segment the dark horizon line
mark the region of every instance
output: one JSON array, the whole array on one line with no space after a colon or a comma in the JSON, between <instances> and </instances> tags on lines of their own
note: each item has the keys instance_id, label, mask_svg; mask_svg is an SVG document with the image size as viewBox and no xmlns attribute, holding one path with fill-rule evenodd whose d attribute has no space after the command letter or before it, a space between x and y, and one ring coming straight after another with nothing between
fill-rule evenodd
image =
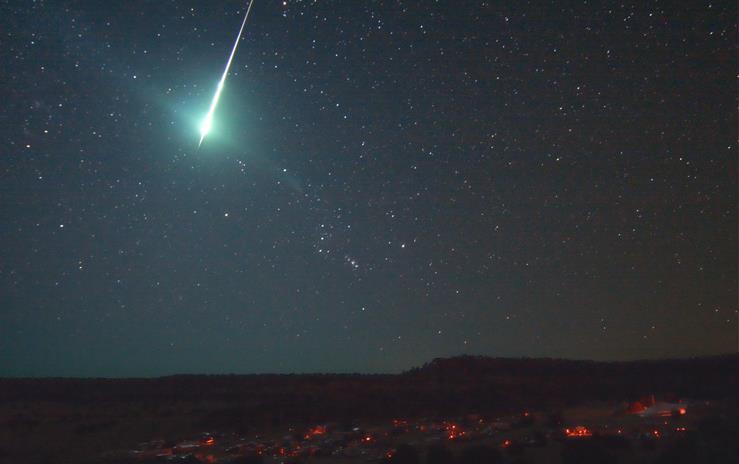
<instances>
[{"instance_id":1,"label":"dark horizon line","mask_svg":"<svg viewBox=\"0 0 739 464\"><path fill-rule=\"evenodd\" d=\"M273 372L237 373L178 373L155 376L114 377L62 376L6 376L0 375L0 381L5 380L149 380L166 379L176 377L236 377L261 376L397 376L409 373L415 370L419 370L437 360L450 360L467 358L512 361L549 361L579 363L585 363L593 365L617 365L647 363L665 363L695 361L728 358L739 358L739 351L705 355L698 355L686 357L646 358L627 360L598 360L583 358L530 357L526 356L518 357L500 357L485 355L463 354L446 357L437 357L420 366L414 366L399 372L377 372L373 373L361 372L293 372L279 373Z\"/></svg>"}]
</instances>

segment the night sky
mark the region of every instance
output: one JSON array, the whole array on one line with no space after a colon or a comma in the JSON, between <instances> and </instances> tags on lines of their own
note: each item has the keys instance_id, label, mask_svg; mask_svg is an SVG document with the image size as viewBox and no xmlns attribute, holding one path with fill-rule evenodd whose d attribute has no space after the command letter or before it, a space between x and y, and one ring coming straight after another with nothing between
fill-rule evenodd
<instances>
[{"instance_id":1,"label":"night sky","mask_svg":"<svg viewBox=\"0 0 739 464\"><path fill-rule=\"evenodd\" d=\"M151 376L177 373L398 372L439 357L466 353L508 357L539 356L602 360L677 357L733 352L737 349L737 35L735 2L677 1L672 2L256 0L213 119L213 129L198 151L199 130L246 11L245 0L37 1L3 0L0 9L0 376Z\"/></svg>"}]
</instances>

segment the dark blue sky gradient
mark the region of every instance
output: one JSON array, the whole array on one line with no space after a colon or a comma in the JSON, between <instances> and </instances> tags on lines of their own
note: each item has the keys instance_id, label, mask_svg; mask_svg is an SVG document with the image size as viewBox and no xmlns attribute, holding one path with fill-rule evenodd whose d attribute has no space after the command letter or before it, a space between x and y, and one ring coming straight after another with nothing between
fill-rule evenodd
<instances>
[{"instance_id":1,"label":"dark blue sky gradient","mask_svg":"<svg viewBox=\"0 0 739 464\"><path fill-rule=\"evenodd\" d=\"M736 4L725 2L256 1L215 117L213 131L197 151L199 119L204 116L245 11L245 1L13 1L1 4L0 173L0 376L147 376L177 373L328 372L394 372L453 354L623 359L705 355L737 349Z\"/></svg>"}]
</instances>

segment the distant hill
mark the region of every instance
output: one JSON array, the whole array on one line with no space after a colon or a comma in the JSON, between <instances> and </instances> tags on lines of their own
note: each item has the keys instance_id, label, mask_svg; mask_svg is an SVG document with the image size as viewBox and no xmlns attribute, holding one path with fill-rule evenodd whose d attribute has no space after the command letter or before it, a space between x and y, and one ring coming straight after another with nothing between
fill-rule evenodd
<instances>
[{"instance_id":1,"label":"distant hill","mask_svg":"<svg viewBox=\"0 0 739 464\"><path fill-rule=\"evenodd\" d=\"M717 375L723 377L727 374L739 375L739 354L726 354L721 355L679 359L625 361L604 362L600 361L559 359L553 358L502 358L465 355L447 358L437 358L420 367L414 368L404 373L406 375L437 376L441 375L455 377L478 376L518 375L528 376L581 374L585 372L609 374L635 374L646 370L666 375L675 375L682 376L681 372L708 374L710 378Z\"/></svg>"},{"instance_id":2,"label":"distant hill","mask_svg":"<svg viewBox=\"0 0 739 464\"><path fill-rule=\"evenodd\" d=\"M627 400L649 394L669 394L699 398L721 398L739 395L739 354L685 359L620 362L602 362L539 358L498 358L479 356L463 356L437 359L399 375L325 374L284 375L180 375L149 379L80 379L68 378L28 379L0 379L0 401L68 401L89 403L99 401L200 401L241 402L256 410L286 409L285 415L298 414L310 404L312 410L327 411L337 408L352 414L383 414L389 406L412 414L445 408L448 403L456 410L513 408L519 405L544 405L555 402L574 402L592 399ZM372 406L377 403L384 405L379 409Z\"/></svg>"},{"instance_id":3,"label":"distant hill","mask_svg":"<svg viewBox=\"0 0 739 464\"><path fill-rule=\"evenodd\" d=\"M475 387L496 389L500 394L519 401L526 401L527 397L535 403L557 400L568 402L590 399L636 398L647 393L666 394L700 398L720 398L739 395L739 354L683 359L653 360L618 362L600 362L541 358L521 359L474 356L463 356L448 358L438 358L420 367L407 371L403 375L416 381L457 387L462 389Z\"/></svg>"}]
</instances>

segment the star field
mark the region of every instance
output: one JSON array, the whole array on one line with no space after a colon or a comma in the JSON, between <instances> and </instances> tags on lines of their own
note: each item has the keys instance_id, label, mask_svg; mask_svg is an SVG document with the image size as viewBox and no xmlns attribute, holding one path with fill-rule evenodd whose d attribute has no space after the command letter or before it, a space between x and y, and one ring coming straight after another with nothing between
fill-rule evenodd
<instances>
[{"instance_id":1,"label":"star field","mask_svg":"<svg viewBox=\"0 0 739 464\"><path fill-rule=\"evenodd\" d=\"M215 114L212 131L197 151L199 119L205 114L247 5L240 1L9 1L0 4L0 63L4 84L0 90L0 359L0 376L145 376L177 373L322 372L396 372L441 356L461 354L619 359L706 355L737 349L736 5L726 2L256 1Z\"/></svg>"}]
</instances>

